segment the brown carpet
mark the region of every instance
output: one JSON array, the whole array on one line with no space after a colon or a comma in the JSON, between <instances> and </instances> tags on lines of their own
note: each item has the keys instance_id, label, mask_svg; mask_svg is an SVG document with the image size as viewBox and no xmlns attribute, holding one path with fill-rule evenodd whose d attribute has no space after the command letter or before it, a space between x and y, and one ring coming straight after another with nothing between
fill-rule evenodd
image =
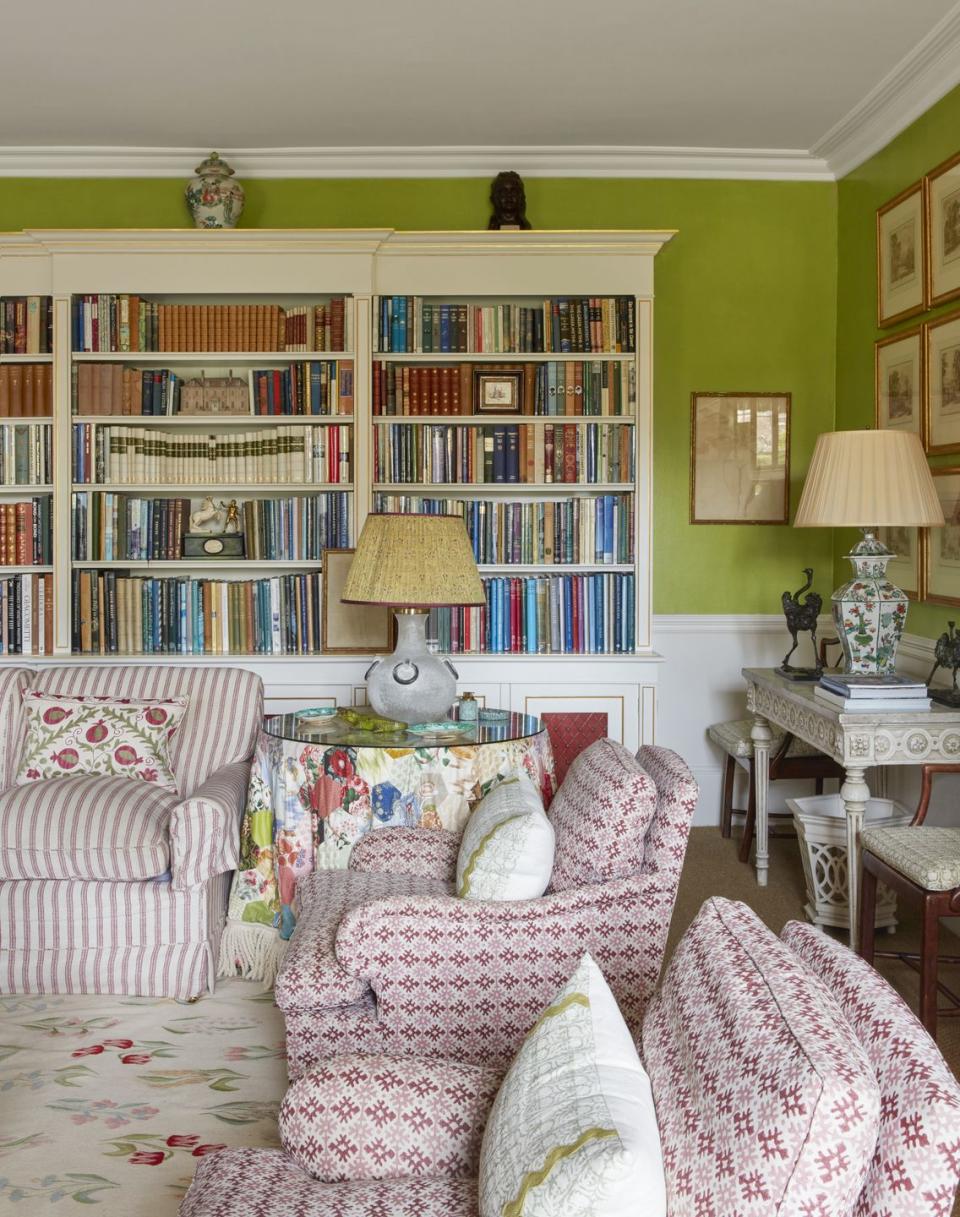
<instances>
[{"instance_id":1,"label":"brown carpet","mask_svg":"<svg viewBox=\"0 0 960 1217\"><path fill-rule=\"evenodd\" d=\"M754 868L737 861L738 838L723 840L717 828L694 828L691 834L667 947L667 959L707 896L719 895L747 903L776 934L787 921L793 919L805 920L803 906L805 899L804 876L797 842L789 836L772 840L768 887L757 887ZM903 906L896 935L877 934L877 950L915 950L919 940L919 927L915 909ZM917 975L900 961L877 960L878 969L913 1008L917 1009ZM960 1079L960 1018L939 1019L937 1042L955 1075ZM960 954L960 943L954 933L941 929L941 950L947 954ZM956 991L960 991L960 967L941 965L940 977ZM846 933L830 930L844 941Z\"/></svg>"}]
</instances>

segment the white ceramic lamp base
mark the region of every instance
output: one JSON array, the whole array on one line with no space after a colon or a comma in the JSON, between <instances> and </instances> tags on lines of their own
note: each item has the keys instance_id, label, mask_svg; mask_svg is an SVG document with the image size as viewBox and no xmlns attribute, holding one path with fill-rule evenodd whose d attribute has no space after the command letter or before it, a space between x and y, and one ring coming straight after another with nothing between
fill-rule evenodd
<instances>
[{"instance_id":1,"label":"white ceramic lamp base","mask_svg":"<svg viewBox=\"0 0 960 1217\"><path fill-rule=\"evenodd\" d=\"M895 555L874 537L872 530L863 529L864 537L847 555L853 567L853 578L834 592L832 598L832 612L844 656L844 671L849 674L878 675L892 675L895 671L897 649L903 630L909 602L905 593L890 582L886 575L886 565Z\"/></svg>"},{"instance_id":2,"label":"white ceramic lamp base","mask_svg":"<svg viewBox=\"0 0 960 1217\"><path fill-rule=\"evenodd\" d=\"M446 718L455 699L457 673L450 661L430 652L426 640L427 613L397 612L398 639L394 653L385 659L377 659L367 673L367 686L369 703L377 714L406 723L426 722Z\"/></svg>"}]
</instances>

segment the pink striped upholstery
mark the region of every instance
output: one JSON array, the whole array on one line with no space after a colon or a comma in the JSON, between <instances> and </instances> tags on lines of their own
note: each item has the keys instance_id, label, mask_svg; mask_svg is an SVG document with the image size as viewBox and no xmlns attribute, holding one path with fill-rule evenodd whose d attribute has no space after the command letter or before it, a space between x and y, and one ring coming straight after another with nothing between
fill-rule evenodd
<instances>
[{"instance_id":1,"label":"pink striped upholstery","mask_svg":"<svg viewBox=\"0 0 960 1217\"><path fill-rule=\"evenodd\" d=\"M181 797L192 795L208 777L222 767L252 757L262 719L262 683L257 675L239 668L217 667L132 666L54 666L33 672L30 685L41 691L69 694L98 694L141 699L187 695L191 702L170 746L170 759Z\"/></svg>"},{"instance_id":2,"label":"pink striped upholstery","mask_svg":"<svg viewBox=\"0 0 960 1217\"><path fill-rule=\"evenodd\" d=\"M3 934L0 955L0 993L121 993L144 996L195 997L213 986L231 875L226 873L186 892L174 892L168 882L65 882L34 880L0 882L0 925Z\"/></svg>"},{"instance_id":3,"label":"pink striped upholstery","mask_svg":"<svg viewBox=\"0 0 960 1217\"><path fill-rule=\"evenodd\" d=\"M14 783L22 741L21 706L22 693L35 679L37 673L27 668L0 668L0 789L5 789Z\"/></svg>"},{"instance_id":4,"label":"pink striped upholstery","mask_svg":"<svg viewBox=\"0 0 960 1217\"><path fill-rule=\"evenodd\" d=\"M0 879L101 879L130 880L154 878L168 870L170 862L169 829L170 812L178 800L169 790L126 778L109 775L49 779L0 791Z\"/></svg>"},{"instance_id":5,"label":"pink striped upholstery","mask_svg":"<svg viewBox=\"0 0 960 1217\"><path fill-rule=\"evenodd\" d=\"M249 761L240 761L223 767L205 781L193 795L175 806L171 814L169 830L172 853L171 867L173 888L180 890L195 886L222 872L236 869L239 859L240 827L245 804L250 768Z\"/></svg>"}]
</instances>

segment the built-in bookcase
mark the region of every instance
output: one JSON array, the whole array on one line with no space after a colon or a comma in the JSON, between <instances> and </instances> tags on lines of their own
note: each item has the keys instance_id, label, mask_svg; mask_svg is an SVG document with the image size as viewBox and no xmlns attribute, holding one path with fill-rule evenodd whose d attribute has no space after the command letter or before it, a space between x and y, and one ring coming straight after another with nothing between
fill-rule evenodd
<instances>
[{"instance_id":1,"label":"built-in bookcase","mask_svg":"<svg viewBox=\"0 0 960 1217\"><path fill-rule=\"evenodd\" d=\"M271 708L333 700L360 703L368 657L321 654L322 552L353 545L370 510L454 512L464 516L488 595L487 608L434 613L430 631L481 699L522 711L607 713L610 734L632 744L651 738L656 661L651 646L651 461L653 261L669 233L397 233L389 231L103 231L0 234L0 319L0 602L10 622L30 611L29 651L68 661L233 662L264 672ZM183 536L206 497L235 506L246 554L223 559L185 555ZM6 525L11 518L20 545L9 562ZM194 413L205 382L207 414ZM17 650L0 631L5 658ZM15 383L19 418L9 406Z\"/></svg>"}]
</instances>

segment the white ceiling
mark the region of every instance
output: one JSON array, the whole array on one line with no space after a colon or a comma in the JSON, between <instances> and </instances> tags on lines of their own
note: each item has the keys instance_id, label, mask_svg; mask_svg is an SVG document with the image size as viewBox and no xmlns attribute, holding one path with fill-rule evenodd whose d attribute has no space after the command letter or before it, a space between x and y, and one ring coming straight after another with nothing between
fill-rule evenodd
<instances>
[{"instance_id":1,"label":"white ceiling","mask_svg":"<svg viewBox=\"0 0 960 1217\"><path fill-rule=\"evenodd\" d=\"M926 60L937 59L937 23L960 12L952 0L548 0L342 0L278 0L270 7L261 1L146 0L50 0L24 4L0 0L0 150L135 149L335 149L534 148L558 153L570 148L795 150L807 154L922 43ZM940 75L941 93L955 82Z\"/></svg>"}]
</instances>

